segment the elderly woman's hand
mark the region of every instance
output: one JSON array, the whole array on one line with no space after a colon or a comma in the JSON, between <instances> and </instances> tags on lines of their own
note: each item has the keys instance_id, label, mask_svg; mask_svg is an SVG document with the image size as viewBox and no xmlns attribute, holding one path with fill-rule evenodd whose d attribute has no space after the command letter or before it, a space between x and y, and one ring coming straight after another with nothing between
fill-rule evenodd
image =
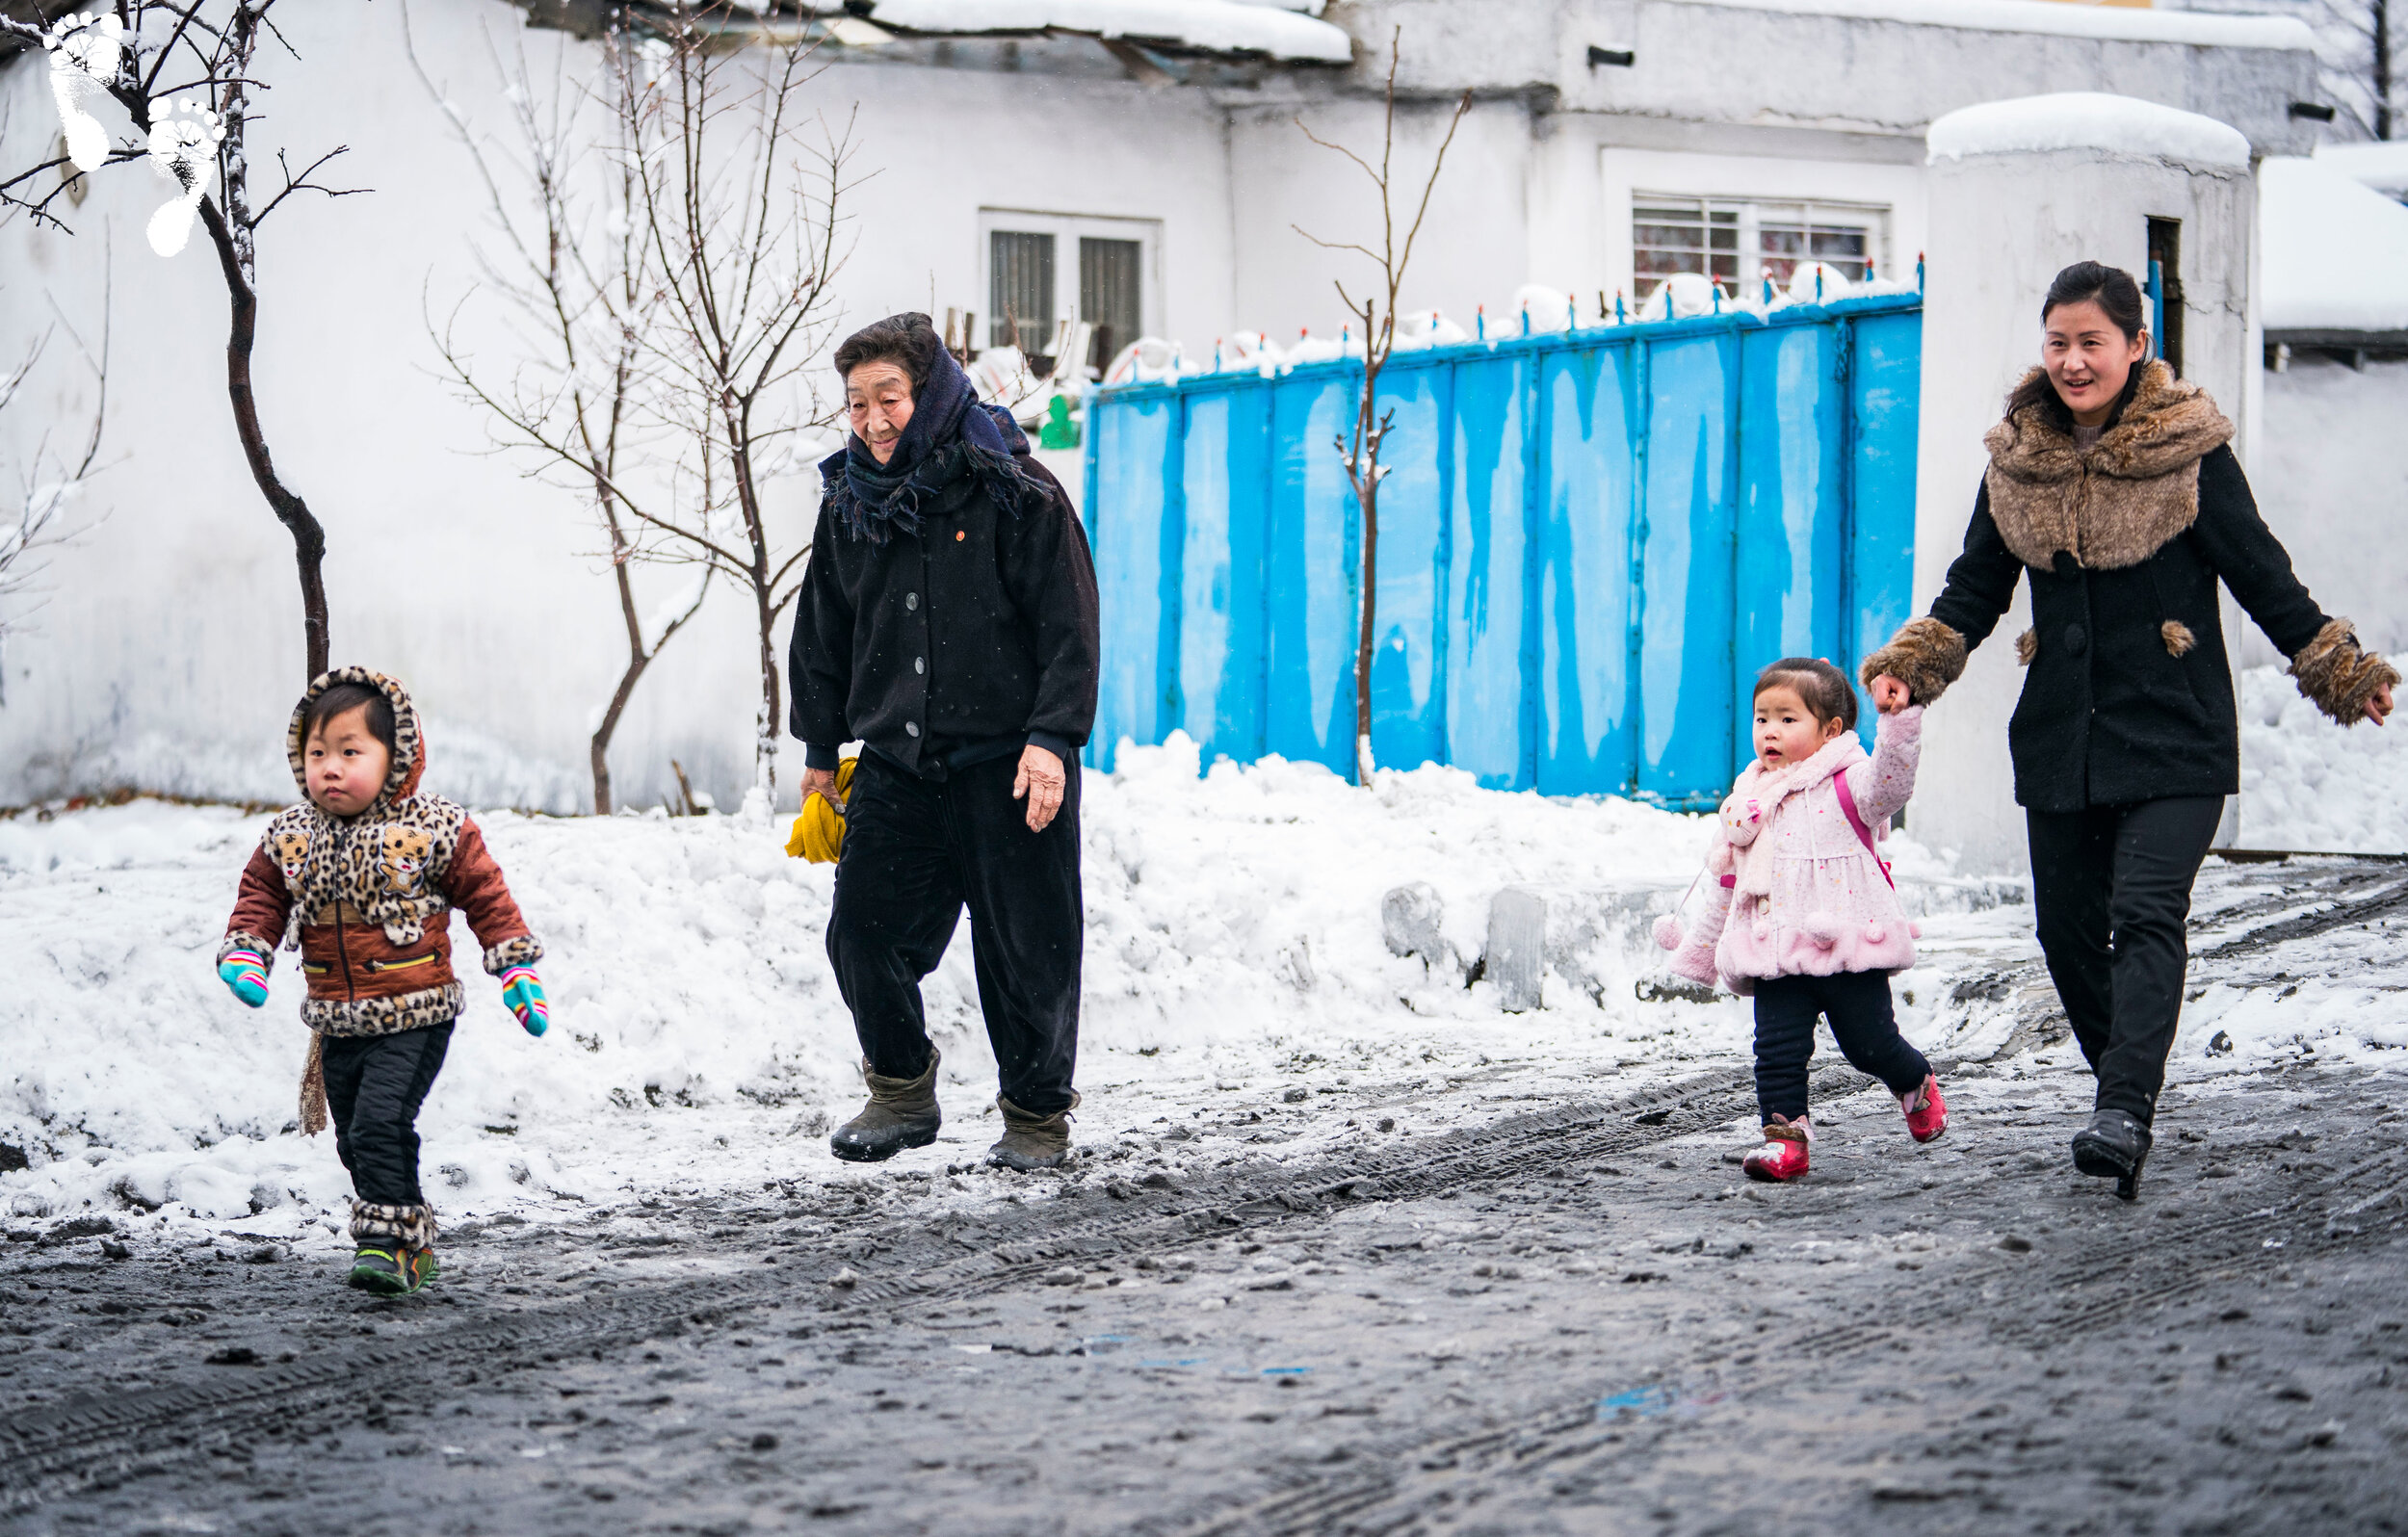
<instances>
[{"instance_id":1,"label":"elderly woman's hand","mask_svg":"<svg viewBox=\"0 0 2408 1537\"><path fill-rule=\"evenodd\" d=\"M1048 749L1030 743L1023 750L1012 791L1013 798L1027 798L1027 824L1033 832L1041 832L1054 819L1061 804L1066 790L1066 772L1061 759Z\"/></svg>"},{"instance_id":2,"label":"elderly woman's hand","mask_svg":"<svg viewBox=\"0 0 2408 1537\"><path fill-rule=\"evenodd\" d=\"M800 793L805 800L814 793L820 794L840 813L847 808L837 790L837 772L833 769L822 769L806 768L802 775Z\"/></svg>"}]
</instances>

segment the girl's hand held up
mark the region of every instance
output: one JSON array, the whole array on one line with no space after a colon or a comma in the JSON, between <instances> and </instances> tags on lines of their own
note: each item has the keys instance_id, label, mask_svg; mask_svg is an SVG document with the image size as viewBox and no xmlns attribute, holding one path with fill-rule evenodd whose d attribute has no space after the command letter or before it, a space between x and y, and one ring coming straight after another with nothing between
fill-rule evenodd
<instances>
[{"instance_id":1,"label":"girl's hand held up","mask_svg":"<svg viewBox=\"0 0 2408 1537\"><path fill-rule=\"evenodd\" d=\"M1912 702L1910 691L1905 684L1894 676L1885 673L1875 677L1871 684L1871 695L1877 711L1882 714L1894 714L1905 708Z\"/></svg>"}]
</instances>

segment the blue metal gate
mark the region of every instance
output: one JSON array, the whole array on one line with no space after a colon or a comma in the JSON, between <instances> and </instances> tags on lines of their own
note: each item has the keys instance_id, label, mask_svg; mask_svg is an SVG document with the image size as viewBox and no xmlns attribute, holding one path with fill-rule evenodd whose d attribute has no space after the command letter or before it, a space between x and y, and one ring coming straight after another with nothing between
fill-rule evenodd
<instances>
[{"instance_id":1,"label":"blue metal gate","mask_svg":"<svg viewBox=\"0 0 2408 1537\"><path fill-rule=\"evenodd\" d=\"M1381 375L1380 408L1394 410L1381 500L1372 743L1382 766L1453 763L1492 787L1630 795L1688 806L1715 801L1749 752L1745 687L1761 664L1784 654L1824 655L1847 670L1909 613L1922 301L1911 294L1550 334L1398 354ZM1360 365L1331 361L1276 376L1218 375L1098 392L1087 406L1086 510L1103 594L1103 693L1089 762L1108 769L1121 739L1150 745L1184 728L1211 761L1282 755L1348 772L1352 752L1360 515L1331 440L1350 425Z\"/></svg>"}]
</instances>

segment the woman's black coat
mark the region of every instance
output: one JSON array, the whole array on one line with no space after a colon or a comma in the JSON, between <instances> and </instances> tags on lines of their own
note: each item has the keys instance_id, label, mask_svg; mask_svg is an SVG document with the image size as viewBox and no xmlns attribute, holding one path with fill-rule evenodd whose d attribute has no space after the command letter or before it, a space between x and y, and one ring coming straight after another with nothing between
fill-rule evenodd
<instances>
[{"instance_id":1,"label":"woman's black coat","mask_svg":"<svg viewBox=\"0 0 2408 1537\"><path fill-rule=\"evenodd\" d=\"M808 767L834 768L838 744L857 739L907 771L943 778L948 768L1032 742L1070 762L1092 730L1100 677L1097 588L1086 538L1066 494L1042 465L1022 461L1034 484L1013 514L1002 514L971 475L960 476L922 509L919 527L875 543L845 531L823 504L789 653L790 730L805 743Z\"/></svg>"},{"instance_id":2,"label":"woman's black coat","mask_svg":"<svg viewBox=\"0 0 2408 1537\"><path fill-rule=\"evenodd\" d=\"M2238 460L2226 445L2199 459L2196 521L2138 562L2113 569L2089 569L2066 550L2055 551L2053 571L2028 565L2008 548L1992 514L1987 482L1977 497L1964 547L1929 614L1959 634L1967 650L1988 637L2009 606L2019 574L2030 577L2033 628L2023 644L2029 669L2008 730L2019 805L2046 813L2178 796L2230 795L2239 792L2238 724L2233 678L2222 638L2217 592L2219 578L2286 658L2300 654L2329 622L2293 573L2287 552L2264 523Z\"/></svg>"}]
</instances>

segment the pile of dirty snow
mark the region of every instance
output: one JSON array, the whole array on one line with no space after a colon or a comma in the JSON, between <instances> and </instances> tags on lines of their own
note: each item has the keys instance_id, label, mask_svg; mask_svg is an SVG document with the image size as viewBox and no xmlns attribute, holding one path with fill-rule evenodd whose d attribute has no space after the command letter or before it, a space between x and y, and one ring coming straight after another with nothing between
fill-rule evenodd
<instances>
[{"instance_id":1,"label":"pile of dirty snow","mask_svg":"<svg viewBox=\"0 0 2408 1537\"><path fill-rule=\"evenodd\" d=\"M2253 848L2380 853L2408 852L2408 717L2395 716L2382 728L2366 721L2346 729L2334 723L2299 693L2293 681L2278 666L2245 668L2239 679L2242 740L2240 846Z\"/></svg>"},{"instance_id":2,"label":"pile of dirty snow","mask_svg":"<svg viewBox=\"0 0 2408 1537\"><path fill-rule=\"evenodd\" d=\"M1433 1073L1498 1059L1561 1063L1573 1073L1673 1063L1743 1048L1743 1004L1638 1003L1633 983L1654 961L1642 929L1692 875L1706 831L1699 821L1616 799L1560 800L1485 791L1453 768L1381 774L1368 794L1311 765L1218 766L1199 778L1195 747L1181 738L1164 748L1124 750L1118 772L1086 778L1086 952L1082 1047L1083 1138L1332 1075ZM478 819L548 953L541 970L554 1008L549 1037L526 1038L481 975L423 1123L430 1195L449 1217L538 1201L599 1201L768 1178L834 1178L824 1132L857 1104L856 1049L822 949L833 873L783 855L784 825L747 817L555 819L489 812ZM329 1136L304 1140L294 1129L303 1032L293 956L280 955L268 1006L253 1012L227 996L210 964L242 866L266 821L229 809L142 802L0 821L0 913L18 963L0 1007L0 1217L151 1208L266 1232L323 1224L348 1192ZM1481 952L1489 897L1508 882L1625 890L1621 910L1581 935L1570 980L1551 976L1543 1012L1508 1016L1466 971ZM925 990L932 1030L945 1055L946 1141L972 1158L993 1137L993 1073L963 934ZM1389 953L1378 919L1383 893L1412 881L1435 892L1445 942L1436 965Z\"/></svg>"}]
</instances>

